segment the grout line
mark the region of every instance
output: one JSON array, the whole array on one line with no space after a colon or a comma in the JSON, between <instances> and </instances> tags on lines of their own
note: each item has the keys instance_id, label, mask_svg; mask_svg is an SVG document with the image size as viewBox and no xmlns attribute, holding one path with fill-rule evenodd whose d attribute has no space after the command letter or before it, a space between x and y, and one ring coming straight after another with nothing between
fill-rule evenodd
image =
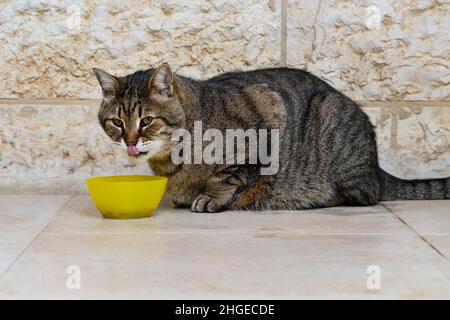
<instances>
[{"instance_id":1,"label":"grout line","mask_svg":"<svg viewBox=\"0 0 450 320\"><path fill-rule=\"evenodd\" d=\"M437 108L437 107L442 108L446 108L450 107L450 100L381 100L377 101L365 100L356 100L355 102L363 108L387 108L402 107L411 108L409 107L418 108L428 108L432 107Z\"/></svg>"},{"instance_id":2,"label":"grout line","mask_svg":"<svg viewBox=\"0 0 450 320\"><path fill-rule=\"evenodd\" d=\"M80 235L87 236L117 236L130 235L171 234L187 235L191 234L200 235L229 235L236 234L259 235L285 235L308 236L319 236L366 237L370 236L377 237L384 237L388 236L393 237L400 237L404 236L394 233L386 233L378 232L374 233L366 232L310 232L294 230L280 231L261 231L249 229L219 230L216 229L211 231L201 230L194 228L190 230L156 231L143 230L135 231L137 230L103 232L89 231L80 231L82 232L75 231L71 233L60 231L45 232L44 236L58 237L59 236L76 236Z\"/></svg>"},{"instance_id":3,"label":"grout line","mask_svg":"<svg viewBox=\"0 0 450 320\"><path fill-rule=\"evenodd\" d=\"M48 106L57 105L84 106L89 105L100 106L101 99L85 99L63 98L0 98L0 105L39 105ZM420 108L435 107L446 108L450 107L450 100L382 100L378 101L364 100L356 100L354 101L363 108L382 108L405 107L415 107ZM286 57L283 57L284 61L280 63L286 63Z\"/></svg>"},{"instance_id":4,"label":"grout line","mask_svg":"<svg viewBox=\"0 0 450 320\"><path fill-rule=\"evenodd\" d=\"M63 98L15 98L17 99L11 98L0 98L0 105L21 104L44 105L72 105L76 106L81 105L100 105L102 99L85 99Z\"/></svg>"},{"instance_id":5,"label":"grout line","mask_svg":"<svg viewBox=\"0 0 450 320\"><path fill-rule=\"evenodd\" d=\"M280 60L281 66L285 67L287 64L287 11L287 0L281 0L281 18L280 25L281 23L280 30L281 34L280 41L280 47L281 45L280 52L281 55Z\"/></svg>"},{"instance_id":6,"label":"grout line","mask_svg":"<svg viewBox=\"0 0 450 320\"><path fill-rule=\"evenodd\" d=\"M0 281L7 273L12 267L23 255L30 247L35 241L44 231L54 219L57 215L58 216L61 211L66 208L69 203L77 196L73 195L57 210L56 214L54 214L52 218L48 220L44 227L41 229L25 247L15 258L0 275Z\"/></svg>"},{"instance_id":7,"label":"grout line","mask_svg":"<svg viewBox=\"0 0 450 320\"><path fill-rule=\"evenodd\" d=\"M425 237L420 234L411 226L403 219L394 212L393 210L383 203L379 203L389 212L395 217L409 229L413 232L423 241L433 250L443 258L447 261L450 261L440 250L431 243Z\"/></svg>"}]
</instances>

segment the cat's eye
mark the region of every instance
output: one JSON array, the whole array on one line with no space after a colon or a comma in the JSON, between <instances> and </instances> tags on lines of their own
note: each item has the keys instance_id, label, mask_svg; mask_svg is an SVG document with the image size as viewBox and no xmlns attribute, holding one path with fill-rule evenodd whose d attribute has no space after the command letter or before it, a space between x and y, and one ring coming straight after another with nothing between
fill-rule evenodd
<instances>
[{"instance_id":1,"label":"cat's eye","mask_svg":"<svg viewBox=\"0 0 450 320\"><path fill-rule=\"evenodd\" d=\"M152 117L146 117L142 119L140 123L140 126L143 127L148 126L152 121Z\"/></svg>"},{"instance_id":2,"label":"cat's eye","mask_svg":"<svg viewBox=\"0 0 450 320\"><path fill-rule=\"evenodd\" d=\"M122 127L123 123L120 119L116 118L113 118L112 121L114 125L118 127Z\"/></svg>"}]
</instances>

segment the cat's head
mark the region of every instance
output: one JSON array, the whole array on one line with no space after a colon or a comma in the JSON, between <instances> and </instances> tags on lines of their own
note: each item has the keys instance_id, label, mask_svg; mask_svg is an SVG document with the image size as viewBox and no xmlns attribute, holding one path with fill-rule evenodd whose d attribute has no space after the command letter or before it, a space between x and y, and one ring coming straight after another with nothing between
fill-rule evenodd
<instances>
[{"instance_id":1,"label":"cat's head","mask_svg":"<svg viewBox=\"0 0 450 320\"><path fill-rule=\"evenodd\" d=\"M163 158L169 156L172 148L171 134L176 129L183 127L185 119L182 105L184 101L184 96L167 63L163 63L157 68L144 71L139 71L124 77L117 77L99 69L94 70L103 92L103 99L99 112L99 121L104 130L114 143L119 146L133 158L134 162L140 162L155 158Z\"/></svg>"}]
</instances>

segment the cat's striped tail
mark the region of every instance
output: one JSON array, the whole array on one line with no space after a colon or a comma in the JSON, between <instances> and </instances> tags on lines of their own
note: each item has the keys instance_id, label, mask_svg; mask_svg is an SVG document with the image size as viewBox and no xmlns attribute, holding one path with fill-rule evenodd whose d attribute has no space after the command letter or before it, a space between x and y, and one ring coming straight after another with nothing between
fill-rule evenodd
<instances>
[{"instance_id":1,"label":"cat's striped tail","mask_svg":"<svg viewBox=\"0 0 450 320\"><path fill-rule=\"evenodd\" d=\"M396 177L386 172L380 168L379 171L380 193L380 201L403 200L427 200L446 199L450 199L450 178L414 180L404 180Z\"/></svg>"}]
</instances>

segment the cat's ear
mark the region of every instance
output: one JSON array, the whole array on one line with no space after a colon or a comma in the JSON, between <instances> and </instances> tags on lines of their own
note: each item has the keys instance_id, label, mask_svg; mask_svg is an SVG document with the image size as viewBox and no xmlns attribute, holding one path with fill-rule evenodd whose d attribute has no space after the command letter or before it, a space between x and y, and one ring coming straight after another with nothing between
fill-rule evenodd
<instances>
[{"instance_id":1,"label":"cat's ear","mask_svg":"<svg viewBox=\"0 0 450 320\"><path fill-rule=\"evenodd\" d=\"M103 70L96 68L93 69L93 70L101 86L104 98L109 99L111 99L116 93L118 89L119 85L119 79L116 77L108 73Z\"/></svg>"},{"instance_id":2,"label":"cat's ear","mask_svg":"<svg viewBox=\"0 0 450 320\"><path fill-rule=\"evenodd\" d=\"M164 62L157 67L152 76L149 82L149 90L150 94L154 95L158 95L164 98L169 98L174 96L174 81L172 72L168 63Z\"/></svg>"}]
</instances>

